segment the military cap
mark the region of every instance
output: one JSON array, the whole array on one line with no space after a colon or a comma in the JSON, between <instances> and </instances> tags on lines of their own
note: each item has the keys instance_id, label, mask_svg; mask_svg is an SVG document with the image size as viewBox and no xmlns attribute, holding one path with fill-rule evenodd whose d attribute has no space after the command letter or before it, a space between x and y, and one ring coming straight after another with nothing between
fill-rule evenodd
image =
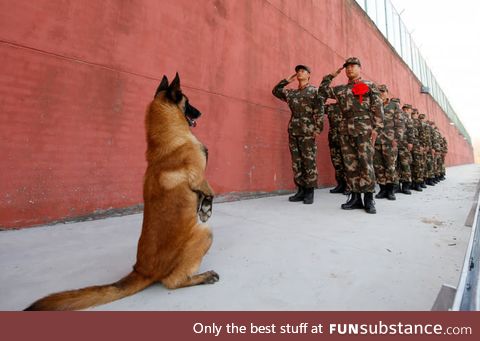
<instances>
[{"instance_id":1,"label":"military cap","mask_svg":"<svg viewBox=\"0 0 480 341\"><path fill-rule=\"evenodd\" d=\"M300 64L295 67L295 72L297 72L301 69L303 69L310 73L311 73L311 69L308 66Z\"/></svg>"},{"instance_id":2,"label":"military cap","mask_svg":"<svg viewBox=\"0 0 480 341\"><path fill-rule=\"evenodd\" d=\"M412 113L417 114L418 114L418 109L417 108L413 108L412 111Z\"/></svg>"},{"instance_id":3,"label":"military cap","mask_svg":"<svg viewBox=\"0 0 480 341\"><path fill-rule=\"evenodd\" d=\"M356 57L351 57L347 59L346 58L345 64L344 62L343 67L345 67L349 65L355 64L361 67L361 64L360 60Z\"/></svg>"},{"instance_id":4,"label":"military cap","mask_svg":"<svg viewBox=\"0 0 480 341\"><path fill-rule=\"evenodd\" d=\"M388 92L388 88L387 85L383 84L382 84L378 86L379 91L384 92Z\"/></svg>"},{"instance_id":5,"label":"military cap","mask_svg":"<svg viewBox=\"0 0 480 341\"><path fill-rule=\"evenodd\" d=\"M398 98L391 98L391 101L395 102L400 103L400 99Z\"/></svg>"},{"instance_id":6,"label":"military cap","mask_svg":"<svg viewBox=\"0 0 480 341\"><path fill-rule=\"evenodd\" d=\"M412 105L410 104L404 104L402 107L402 109L413 109Z\"/></svg>"},{"instance_id":7,"label":"military cap","mask_svg":"<svg viewBox=\"0 0 480 341\"><path fill-rule=\"evenodd\" d=\"M426 115L422 113L421 114L420 113L418 117L419 119L423 119L427 116Z\"/></svg>"}]
</instances>

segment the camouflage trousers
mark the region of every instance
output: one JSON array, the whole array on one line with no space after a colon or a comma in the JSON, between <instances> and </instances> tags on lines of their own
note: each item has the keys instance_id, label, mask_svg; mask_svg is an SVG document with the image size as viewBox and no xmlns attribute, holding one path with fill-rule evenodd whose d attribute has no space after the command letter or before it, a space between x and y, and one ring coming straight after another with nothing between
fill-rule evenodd
<instances>
[{"instance_id":1,"label":"camouflage trousers","mask_svg":"<svg viewBox=\"0 0 480 341\"><path fill-rule=\"evenodd\" d=\"M403 182L412 182L412 178L411 165L413 161L412 154L408 149L407 144L399 144L398 152L397 165L396 169L397 173L397 177L395 182L398 183L398 181Z\"/></svg>"},{"instance_id":2,"label":"camouflage trousers","mask_svg":"<svg viewBox=\"0 0 480 341\"><path fill-rule=\"evenodd\" d=\"M445 161L445 155L443 154L441 155L441 159L440 161L441 163L439 167L440 169L440 173L441 175L445 175L446 174Z\"/></svg>"},{"instance_id":3,"label":"camouflage trousers","mask_svg":"<svg viewBox=\"0 0 480 341\"><path fill-rule=\"evenodd\" d=\"M434 176L434 159L431 153L432 152L427 152L426 155L426 168L425 177L428 178L433 178Z\"/></svg>"},{"instance_id":4,"label":"camouflage trousers","mask_svg":"<svg viewBox=\"0 0 480 341\"><path fill-rule=\"evenodd\" d=\"M415 182L423 182L424 180L424 164L425 166L424 157L424 153L420 150L418 146L414 146L413 150L412 151L412 180Z\"/></svg>"},{"instance_id":5,"label":"camouflage trousers","mask_svg":"<svg viewBox=\"0 0 480 341\"><path fill-rule=\"evenodd\" d=\"M330 152L330 156L332 164L335 170L335 176L338 181L345 180L345 173L344 162L341 150L340 140L338 134L331 134L329 131L328 138Z\"/></svg>"},{"instance_id":6,"label":"camouflage trousers","mask_svg":"<svg viewBox=\"0 0 480 341\"><path fill-rule=\"evenodd\" d=\"M388 183L394 183L396 179L396 164L398 151L397 147L393 147L392 142L388 141L383 141L380 143L375 143L375 152L373 162L375 173L376 180L379 184L384 185ZM378 139L382 140L381 138Z\"/></svg>"},{"instance_id":7,"label":"camouflage trousers","mask_svg":"<svg viewBox=\"0 0 480 341\"><path fill-rule=\"evenodd\" d=\"M373 164L374 147L372 145L370 135L360 135L355 137L348 135L340 135L340 141L342 154L344 162L347 184L352 192L361 193L371 192L372 194L375 190L375 174Z\"/></svg>"},{"instance_id":8,"label":"camouflage trousers","mask_svg":"<svg viewBox=\"0 0 480 341\"><path fill-rule=\"evenodd\" d=\"M437 177L441 175L441 168L442 170L441 161L441 157L440 153L436 153L435 156L435 164L434 173Z\"/></svg>"},{"instance_id":9,"label":"camouflage trousers","mask_svg":"<svg viewBox=\"0 0 480 341\"><path fill-rule=\"evenodd\" d=\"M316 149L317 149L314 136L295 136L289 135L289 145L292 161L292 167L294 175L294 181L297 186L306 187L316 187L317 185Z\"/></svg>"}]
</instances>

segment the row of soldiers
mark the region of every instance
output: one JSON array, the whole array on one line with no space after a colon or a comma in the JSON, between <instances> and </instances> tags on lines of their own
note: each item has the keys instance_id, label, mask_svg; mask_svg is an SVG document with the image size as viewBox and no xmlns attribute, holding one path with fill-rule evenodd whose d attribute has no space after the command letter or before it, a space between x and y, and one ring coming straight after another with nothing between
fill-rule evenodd
<instances>
[{"instance_id":1,"label":"row of soldiers","mask_svg":"<svg viewBox=\"0 0 480 341\"><path fill-rule=\"evenodd\" d=\"M420 113L409 104L405 104L400 109L400 99L389 98L387 86L383 85L379 87L374 83L360 77L361 64L359 58L351 57L346 60L342 67L324 77L318 89L309 83L311 70L307 65L296 65L295 74L279 82L272 91L273 95L287 103L292 113L288 128L290 149L295 183L298 188L297 193L288 199L293 202L301 201L305 204L313 203L314 188L317 184L316 151L315 135L323 130L323 118L326 111L330 121L329 144L338 184L333 193L347 192L351 194L346 203L340 206L344 210L363 209L368 213L376 213L375 203L373 197L376 182L380 185L380 191L375 197L395 200L395 191L411 195L411 189L420 191L428 185L432 185L445 178L445 157L447 150L447 143L432 121L425 121L425 115ZM344 69L349 82L343 85L331 86L331 82ZM298 89L289 89L285 87L296 79L298 83ZM332 98L336 103L323 104Z\"/></svg>"},{"instance_id":2,"label":"row of soldiers","mask_svg":"<svg viewBox=\"0 0 480 341\"><path fill-rule=\"evenodd\" d=\"M445 179L445 157L448 151L447 141L433 121L425 120L426 116L410 104L404 104L400 108L400 98L388 98L389 91L385 84L378 87L383 102L384 112L384 124L383 133L375 140L373 163L376 181L381 188L375 198L381 199L396 200L395 193L401 193L410 195L412 190L421 192L427 185L432 186ZM349 194L344 163L340 141L340 135L348 133L345 129L340 108L337 103L326 104L326 112L329 122L328 140L332 164L334 166L337 185L329 193L338 193Z\"/></svg>"}]
</instances>

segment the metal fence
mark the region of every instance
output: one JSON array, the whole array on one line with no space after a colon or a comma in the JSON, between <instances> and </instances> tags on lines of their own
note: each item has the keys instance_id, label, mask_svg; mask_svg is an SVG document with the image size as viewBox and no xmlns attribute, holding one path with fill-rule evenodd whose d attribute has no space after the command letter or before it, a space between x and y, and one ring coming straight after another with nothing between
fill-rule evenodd
<instances>
[{"instance_id":1,"label":"metal fence","mask_svg":"<svg viewBox=\"0 0 480 341\"><path fill-rule=\"evenodd\" d=\"M466 140L471 144L471 139L468 133L456 114L448 100L421 54L405 24L403 22L400 15L394 7L390 0L355 0L358 4L368 15L403 60L420 81L422 85L422 91L429 93L439 105Z\"/></svg>"},{"instance_id":2,"label":"metal fence","mask_svg":"<svg viewBox=\"0 0 480 341\"><path fill-rule=\"evenodd\" d=\"M451 309L455 311L462 311L466 310L471 311L480 311L480 245L480 202L477 189L477 202L475 206L475 213L470 240L467 250L462 271L453 304Z\"/></svg>"}]
</instances>

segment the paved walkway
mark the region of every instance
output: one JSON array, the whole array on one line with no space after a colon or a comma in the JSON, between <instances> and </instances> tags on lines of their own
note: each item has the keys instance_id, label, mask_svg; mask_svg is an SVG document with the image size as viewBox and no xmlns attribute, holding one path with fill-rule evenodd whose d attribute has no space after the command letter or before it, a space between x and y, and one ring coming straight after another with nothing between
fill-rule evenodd
<instances>
[{"instance_id":1,"label":"paved walkway","mask_svg":"<svg viewBox=\"0 0 480 341\"><path fill-rule=\"evenodd\" d=\"M158 283L133 296L99 307L94 310L429 310L442 284L457 285L471 230L464 225L472 205L477 184L480 178L480 164L448 168L447 180L421 193L415 192L412 196L398 195L397 201L377 200L377 215L369 215L361 210L343 212L339 207L347 197L328 193L328 189L316 190L314 205L291 203L283 196L216 204L210 223L214 232L214 244L202 263L201 270L216 270L222 278L216 284L169 291ZM85 286L113 282L129 272L134 262L142 214L93 221L0 232L0 310L21 310L40 297L53 292Z\"/></svg>"}]
</instances>

